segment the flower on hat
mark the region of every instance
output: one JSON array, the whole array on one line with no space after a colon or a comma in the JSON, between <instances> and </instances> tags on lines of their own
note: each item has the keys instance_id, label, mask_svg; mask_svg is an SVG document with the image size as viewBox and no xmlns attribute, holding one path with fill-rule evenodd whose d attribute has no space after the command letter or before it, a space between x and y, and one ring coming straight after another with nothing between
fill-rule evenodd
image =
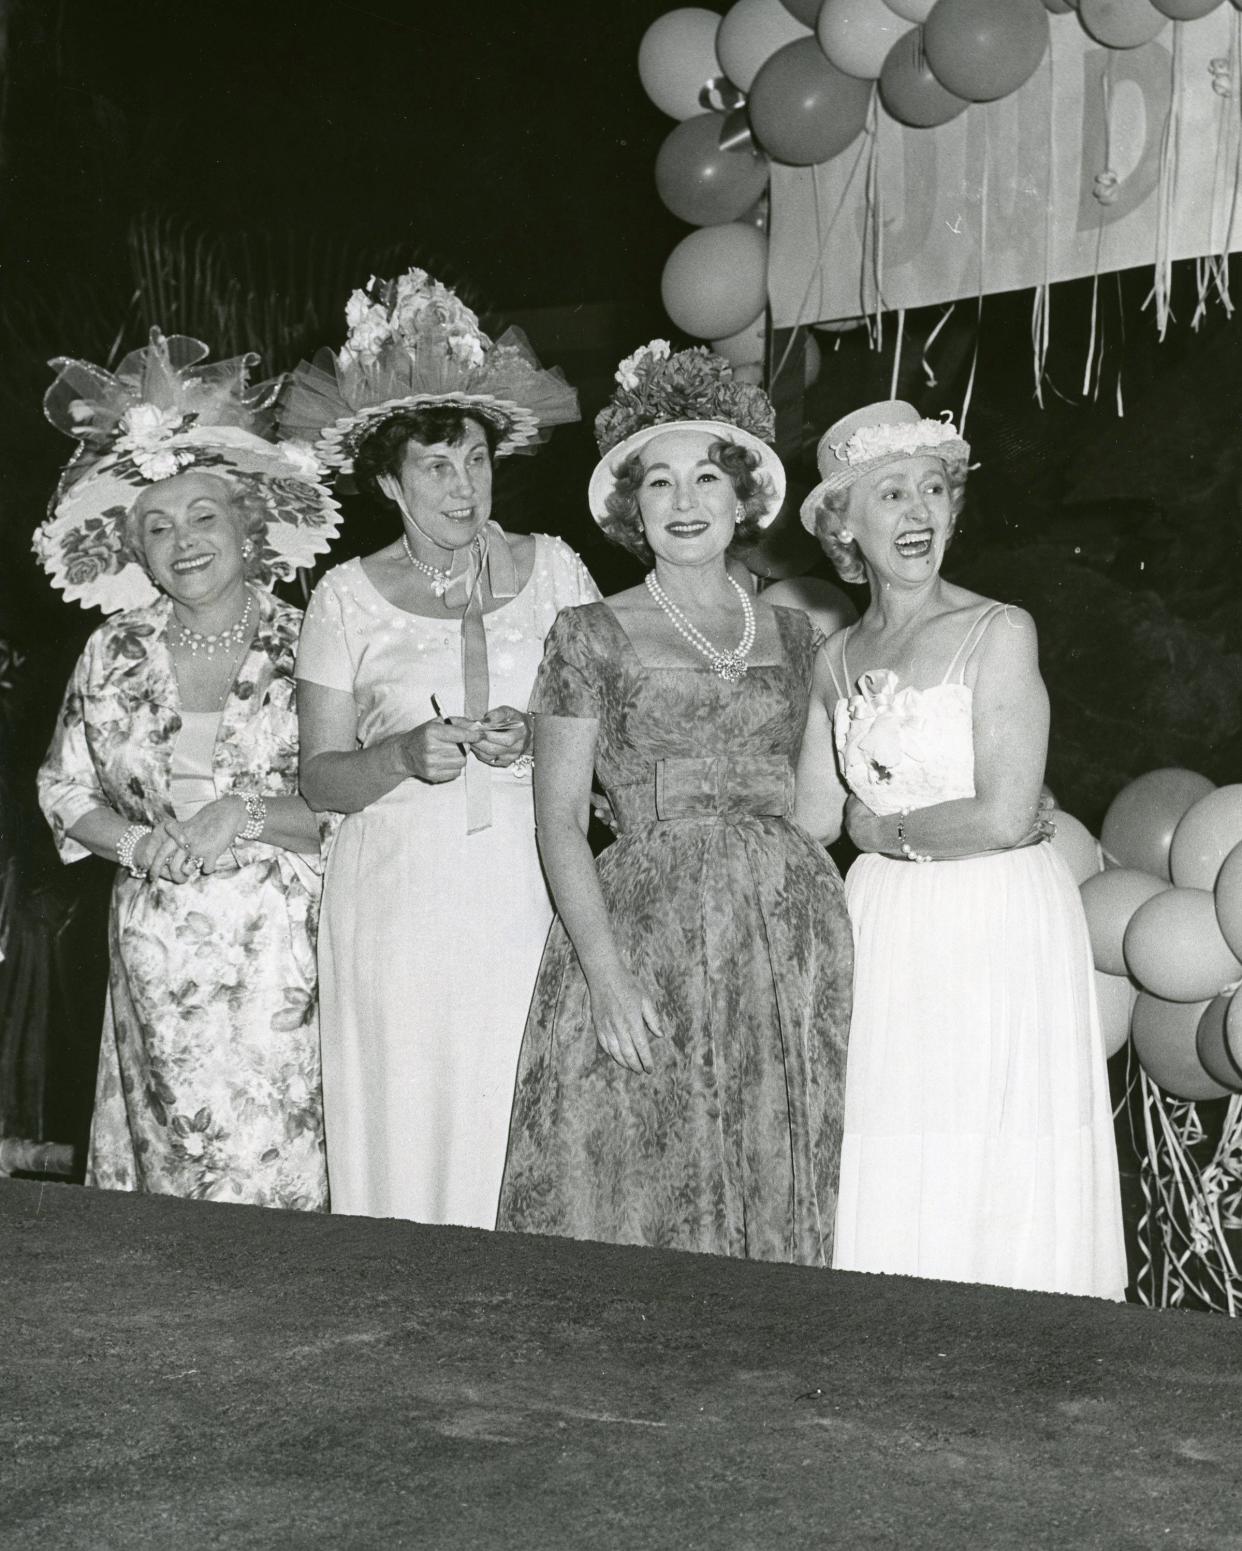
<instances>
[{"instance_id":1,"label":"flower on hat","mask_svg":"<svg viewBox=\"0 0 1242 1551\"><path fill-rule=\"evenodd\" d=\"M947 410L941 420L923 419L913 423L888 423L858 427L843 443L832 445L836 458L852 466L895 455L909 455L923 449L939 446L946 442L960 438Z\"/></svg>"},{"instance_id":2,"label":"flower on hat","mask_svg":"<svg viewBox=\"0 0 1242 1551\"><path fill-rule=\"evenodd\" d=\"M619 388L595 420L595 435L603 455L638 430L657 424L688 420L713 420L731 424L769 443L775 434L775 415L768 397L760 388L734 380L732 364L703 345L672 353L668 341L656 340L622 361L616 376Z\"/></svg>"},{"instance_id":3,"label":"flower on hat","mask_svg":"<svg viewBox=\"0 0 1242 1551\"><path fill-rule=\"evenodd\" d=\"M346 306L347 338L340 355L342 365L357 363L365 368L373 366L386 346L395 345L415 355L421 349L440 349L463 366L481 366L491 342L481 330L477 316L448 287L414 266L395 280L380 280L371 275L365 287L353 291Z\"/></svg>"},{"instance_id":4,"label":"flower on hat","mask_svg":"<svg viewBox=\"0 0 1242 1551\"><path fill-rule=\"evenodd\" d=\"M169 444L175 435L194 421L194 415L185 415L175 408L163 409L149 402L139 402L130 406L122 416L119 425L121 433L113 443L113 449L123 457L127 455L144 478L152 482L171 477L190 461L188 454L173 449Z\"/></svg>"}]
</instances>

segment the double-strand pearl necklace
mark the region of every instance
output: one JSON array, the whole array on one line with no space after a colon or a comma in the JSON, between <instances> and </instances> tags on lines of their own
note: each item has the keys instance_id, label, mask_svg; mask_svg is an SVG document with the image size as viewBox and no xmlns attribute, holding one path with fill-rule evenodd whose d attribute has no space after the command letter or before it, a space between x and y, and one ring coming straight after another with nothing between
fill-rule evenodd
<instances>
[{"instance_id":1,"label":"double-strand pearl necklace","mask_svg":"<svg viewBox=\"0 0 1242 1551\"><path fill-rule=\"evenodd\" d=\"M654 572L649 572L645 579L648 590L656 603L682 638L709 661L712 671L729 683L736 683L747 673L749 656L754 644L756 633L755 613L747 592L733 577L726 577L740 598L744 617L744 629L738 644L730 653L720 650L704 635L668 597L658 583Z\"/></svg>"},{"instance_id":2,"label":"double-strand pearl necklace","mask_svg":"<svg viewBox=\"0 0 1242 1551\"><path fill-rule=\"evenodd\" d=\"M196 631L184 624L174 616L174 623L177 634L177 643L188 650L193 658L201 653L209 659L214 658L218 650L227 648L232 651L243 645L248 636L254 608L253 594L247 588L245 608L239 620L233 625L219 632L211 633Z\"/></svg>"},{"instance_id":3,"label":"double-strand pearl necklace","mask_svg":"<svg viewBox=\"0 0 1242 1551\"><path fill-rule=\"evenodd\" d=\"M419 560L415 555L409 543L408 536L403 533L402 542L407 558L414 569L430 578L433 592L437 597L442 598L450 585L451 577L451 566L443 569L432 566Z\"/></svg>"}]
</instances>

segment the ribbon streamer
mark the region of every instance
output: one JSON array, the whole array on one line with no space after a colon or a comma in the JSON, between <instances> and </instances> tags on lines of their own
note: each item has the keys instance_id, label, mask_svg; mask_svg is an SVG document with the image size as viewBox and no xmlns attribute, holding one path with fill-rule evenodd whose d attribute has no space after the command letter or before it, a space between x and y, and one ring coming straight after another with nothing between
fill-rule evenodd
<instances>
[{"instance_id":1,"label":"ribbon streamer","mask_svg":"<svg viewBox=\"0 0 1242 1551\"><path fill-rule=\"evenodd\" d=\"M755 145L747 112L743 105L729 111L725 114L719 130L718 139L719 147L725 151L745 151L755 154L757 150Z\"/></svg>"}]
</instances>

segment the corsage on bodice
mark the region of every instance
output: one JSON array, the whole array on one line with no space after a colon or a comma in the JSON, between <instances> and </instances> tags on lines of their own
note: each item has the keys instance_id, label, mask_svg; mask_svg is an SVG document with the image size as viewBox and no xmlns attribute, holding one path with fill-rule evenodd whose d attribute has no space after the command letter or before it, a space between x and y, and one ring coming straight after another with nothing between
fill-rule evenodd
<instances>
[{"instance_id":1,"label":"corsage on bodice","mask_svg":"<svg viewBox=\"0 0 1242 1551\"><path fill-rule=\"evenodd\" d=\"M888 814L925 807L945 801L974 796L974 770L972 694L968 684L948 681L925 689L902 687L896 673L882 668L861 674L854 695L838 700L834 712L834 737L840 769L850 790L876 814Z\"/></svg>"}]
</instances>

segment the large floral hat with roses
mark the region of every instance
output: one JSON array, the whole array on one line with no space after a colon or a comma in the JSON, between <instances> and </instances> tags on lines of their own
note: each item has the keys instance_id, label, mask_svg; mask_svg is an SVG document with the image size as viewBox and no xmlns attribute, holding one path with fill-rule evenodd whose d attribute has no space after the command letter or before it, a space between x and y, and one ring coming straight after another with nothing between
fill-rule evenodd
<instances>
[{"instance_id":1,"label":"large floral hat with roses","mask_svg":"<svg viewBox=\"0 0 1242 1551\"><path fill-rule=\"evenodd\" d=\"M608 502L623 464L652 438L673 427L710 432L723 440L743 445L757 455L765 489L765 505L758 524L764 528L780 513L787 484L783 465L770 444L775 434L775 412L764 390L736 380L730 362L701 345L674 353L669 342L658 338L619 363L613 396L595 419L595 436L602 456L591 477L588 493L589 507L598 522L609 517Z\"/></svg>"},{"instance_id":2,"label":"large floral hat with roses","mask_svg":"<svg viewBox=\"0 0 1242 1551\"><path fill-rule=\"evenodd\" d=\"M43 399L48 420L79 443L32 543L37 557L65 598L109 613L150 604L158 591L125 543L124 520L144 488L191 469L214 473L258 495L268 515L258 561L261 580L288 579L328 549L339 528L340 508L324 483L316 459L305 450L272 441L274 384L249 385L249 375L260 358L252 353L207 365L208 346L188 336L165 336L154 327L147 345L126 355L113 372L83 360L59 357L49 363L58 375Z\"/></svg>"},{"instance_id":3,"label":"large floral hat with roses","mask_svg":"<svg viewBox=\"0 0 1242 1551\"><path fill-rule=\"evenodd\" d=\"M578 396L558 368L543 369L521 330L512 327L494 341L482 331L477 315L449 288L417 267L394 279L370 278L365 287L353 291L346 307L347 338L339 353L325 348L295 369L277 407L281 436L312 445L322 462L349 476L360 443L394 413L430 404L455 405L485 417L500 431L496 456L532 449L554 426L579 419Z\"/></svg>"}]
</instances>

